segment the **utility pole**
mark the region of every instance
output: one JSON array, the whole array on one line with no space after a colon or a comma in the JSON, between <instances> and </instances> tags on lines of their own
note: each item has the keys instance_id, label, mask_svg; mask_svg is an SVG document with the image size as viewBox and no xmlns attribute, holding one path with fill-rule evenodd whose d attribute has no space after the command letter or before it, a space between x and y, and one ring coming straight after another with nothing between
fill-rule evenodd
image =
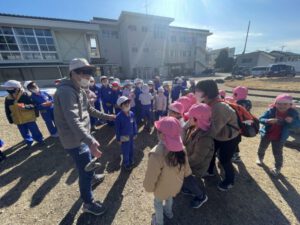
<instances>
[{"instance_id":1,"label":"utility pole","mask_svg":"<svg viewBox=\"0 0 300 225\"><path fill-rule=\"evenodd\" d=\"M250 26L250 20L249 20L247 32L246 37L244 48L243 53L241 54L245 54L247 44L249 32Z\"/></svg>"}]
</instances>

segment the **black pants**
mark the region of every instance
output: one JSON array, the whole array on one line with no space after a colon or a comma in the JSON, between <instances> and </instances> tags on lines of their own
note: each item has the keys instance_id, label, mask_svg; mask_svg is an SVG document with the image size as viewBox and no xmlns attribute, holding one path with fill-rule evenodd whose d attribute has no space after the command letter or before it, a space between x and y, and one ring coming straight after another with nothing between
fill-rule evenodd
<instances>
[{"instance_id":1,"label":"black pants","mask_svg":"<svg viewBox=\"0 0 300 225\"><path fill-rule=\"evenodd\" d=\"M219 141L215 140L215 153L211 161L208 171L209 173L213 173L215 165L216 154L218 151L218 157L221 164L224 170L225 174L225 179L222 181L226 184L234 184L234 179L235 175L233 166L231 160L234 153L235 152L239 142L239 136L235 138L228 141Z\"/></svg>"}]
</instances>

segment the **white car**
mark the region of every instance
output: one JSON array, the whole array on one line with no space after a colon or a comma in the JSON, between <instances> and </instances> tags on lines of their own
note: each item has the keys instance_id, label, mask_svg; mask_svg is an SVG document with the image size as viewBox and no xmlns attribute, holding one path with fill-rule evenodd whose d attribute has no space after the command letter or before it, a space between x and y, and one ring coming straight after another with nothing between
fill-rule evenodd
<instances>
[{"instance_id":1,"label":"white car","mask_svg":"<svg viewBox=\"0 0 300 225\"><path fill-rule=\"evenodd\" d=\"M257 67L253 67L251 70L251 76L254 77L261 77L266 75L270 68L271 67L266 67L261 66Z\"/></svg>"}]
</instances>

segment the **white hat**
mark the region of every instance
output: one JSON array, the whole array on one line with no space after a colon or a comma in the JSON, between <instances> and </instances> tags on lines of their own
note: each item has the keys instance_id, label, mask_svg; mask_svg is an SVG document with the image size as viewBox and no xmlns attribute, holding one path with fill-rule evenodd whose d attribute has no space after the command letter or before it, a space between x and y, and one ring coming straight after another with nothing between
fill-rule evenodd
<instances>
[{"instance_id":1,"label":"white hat","mask_svg":"<svg viewBox=\"0 0 300 225\"><path fill-rule=\"evenodd\" d=\"M139 83L143 83L143 80L139 78L136 78L134 81L135 84Z\"/></svg>"},{"instance_id":2,"label":"white hat","mask_svg":"<svg viewBox=\"0 0 300 225\"><path fill-rule=\"evenodd\" d=\"M164 92L164 88L163 87L159 87L158 90L158 92Z\"/></svg>"},{"instance_id":3,"label":"white hat","mask_svg":"<svg viewBox=\"0 0 300 225\"><path fill-rule=\"evenodd\" d=\"M151 80L149 80L148 83L148 85L154 85L154 82Z\"/></svg>"},{"instance_id":4,"label":"white hat","mask_svg":"<svg viewBox=\"0 0 300 225\"><path fill-rule=\"evenodd\" d=\"M29 88L27 88L29 84L33 83L35 81L28 80L30 81L25 81L23 86L27 89Z\"/></svg>"},{"instance_id":5,"label":"white hat","mask_svg":"<svg viewBox=\"0 0 300 225\"><path fill-rule=\"evenodd\" d=\"M120 105L127 101L130 101L130 99L125 96L122 96L118 98L117 103L118 106L122 106Z\"/></svg>"},{"instance_id":6,"label":"white hat","mask_svg":"<svg viewBox=\"0 0 300 225\"><path fill-rule=\"evenodd\" d=\"M15 80L10 80L6 81L2 86L1 84L1 87L6 88L20 88L22 87L20 82Z\"/></svg>"},{"instance_id":7,"label":"white hat","mask_svg":"<svg viewBox=\"0 0 300 225\"><path fill-rule=\"evenodd\" d=\"M69 65L69 71L72 71L76 69L83 68L89 68L95 71L97 69L94 66L90 65L86 59L84 58L76 58L72 59Z\"/></svg>"},{"instance_id":8,"label":"white hat","mask_svg":"<svg viewBox=\"0 0 300 225\"><path fill-rule=\"evenodd\" d=\"M100 78L100 82L101 81L105 79L108 79L107 76L101 76Z\"/></svg>"},{"instance_id":9,"label":"white hat","mask_svg":"<svg viewBox=\"0 0 300 225\"><path fill-rule=\"evenodd\" d=\"M165 81L161 84L163 84L163 86L169 85L167 81Z\"/></svg>"},{"instance_id":10,"label":"white hat","mask_svg":"<svg viewBox=\"0 0 300 225\"><path fill-rule=\"evenodd\" d=\"M124 82L124 86L128 85L132 85L131 81L129 80L125 80Z\"/></svg>"}]
</instances>

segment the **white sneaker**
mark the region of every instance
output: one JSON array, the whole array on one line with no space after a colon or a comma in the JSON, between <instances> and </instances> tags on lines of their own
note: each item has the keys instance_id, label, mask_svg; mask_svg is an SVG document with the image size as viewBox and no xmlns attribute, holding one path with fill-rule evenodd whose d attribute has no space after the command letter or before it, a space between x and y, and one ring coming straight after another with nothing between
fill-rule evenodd
<instances>
[{"instance_id":1,"label":"white sneaker","mask_svg":"<svg viewBox=\"0 0 300 225\"><path fill-rule=\"evenodd\" d=\"M280 169L275 168L271 170L272 175L274 176L278 176L280 173Z\"/></svg>"},{"instance_id":2,"label":"white sneaker","mask_svg":"<svg viewBox=\"0 0 300 225\"><path fill-rule=\"evenodd\" d=\"M263 160L262 160L258 158L256 161L256 164L259 166L263 166Z\"/></svg>"}]
</instances>

